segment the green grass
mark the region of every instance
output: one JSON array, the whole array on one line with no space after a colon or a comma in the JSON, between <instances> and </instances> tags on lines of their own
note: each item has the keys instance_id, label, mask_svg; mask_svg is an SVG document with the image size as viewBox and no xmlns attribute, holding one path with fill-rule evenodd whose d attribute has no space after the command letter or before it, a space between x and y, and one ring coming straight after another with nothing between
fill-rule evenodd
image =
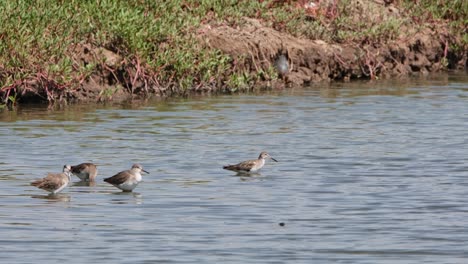
<instances>
[{"instance_id":1,"label":"green grass","mask_svg":"<svg viewBox=\"0 0 468 264\"><path fill-rule=\"evenodd\" d=\"M407 8L411 9L413 17L417 17L428 20L429 19L444 19L448 20L453 21L461 26L462 24L466 25L468 17L468 2L463 0L421 0L417 1L405 0L403 5Z\"/></svg>"},{"instance_id":2,"label":"green grass","mask_svg":"<svg viewBox=\"0 0 468 264\"><path fill-rule=\"evenodd\" d=\"M457 35L461 36L462 41L460 49L467 49L468 45L468 31L467 27L468 23L468 1L462 0L420 0L415 3L415 1L405 0L402 6L407 9L412 19L420 23L422 22L440 24L445 21L450 27L450 35Z\"/></svg>"},{"instance_id":3,"label":"green grass","mask_svg":"<svg viewBox=\"0 0 468 264\"><path fill-rule=\"evenodd\" d=\"M133 68L138 62L145 70L146 76L140 77L157 76L158 83L177 86L183 90L193 88L200 84L209 82L213 76L226 74L229 68L230 59L218 51L203 49L195 39L196 30L208 12L214 10L214 20L227 20L233 23L243 16L253 12L262 5L255 1L174 1L51 1L47 0L31 1L4 1L0 8L3 25L0 29L0 86L4 89L15 89L21 85L29 84L28 88L53 84L55 89L73 89L83 80L90 76L99 67L99 63L84 64L72 55L75 45L89 43L96 47L104 47L123 56L127 67Z\"/></svg>"},{"instance_id":4,"label":"green grass","mask_svg":"<svg viewBox=\"0 0 468 264\"><path fill-rule=\"evenodd\" d=\"M259 73L253 73L233 67L231 58L219 51L202 47L196 38L200 24L226 24L235 26L242 22L241 17L253 17L274 28L303 38L320 39L330 42L342 42L383 41L398 38L401 25L408 23L409 19L404 17L369 21L365 12L359 13L350 6L350 0L337 1L337 6L321 7L323 12L311 19L304 10L286 1L222 0L185 1L123 0L78 1L46 0L30 1L26 0L0 1L0 15L2 23L0 31L0 95L4 103L21 90L29 90L39 93L46 101L53 101L55 95L79 88L82 82L103 69L105 62L99 60L84 62L76 53L76 49L82 45L105 48L119 54L123 59L121 67L124 83L120 83L121 88L133 91L133 80L148 81L150 85L167 87L180 93L204 87L226 91L248 90L258 81L277 77L270 69L264 69ZM453 28L459 30L467 21L467 1L458 0L448 1L420 0L418 6L412 1L403 1L406 8L428 20L432 18L453 20ZM115 92L111 89L102 92L102 96L109 97ZM335 16L327 13L328 7L337 11Z\"/></svg>"}]
</instances>

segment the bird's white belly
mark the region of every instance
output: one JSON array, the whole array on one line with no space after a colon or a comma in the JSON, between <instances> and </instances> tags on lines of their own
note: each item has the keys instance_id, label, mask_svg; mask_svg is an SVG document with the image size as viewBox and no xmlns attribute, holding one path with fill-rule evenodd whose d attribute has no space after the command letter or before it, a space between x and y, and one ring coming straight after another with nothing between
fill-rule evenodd
<instances>
[{"instance_id":1,"label":"bird's white belly","mask_svg":"<svg viewBox=\"0 0 468 264\"><path fill-rule=\"evenodd\" d=\"M128 181L123 183L119 185L118 184L118 188L120 188L122 190L127 191L131 191L138 185L139 181Z\"/></svg>"},{"instance_id":2,"label":"bird's white belly","mask_svg":"<svg viewBox=\"0 0 468 264\"><path fill-rule=\"evenodd\" d=\"M264 166L265 162L266 161L262 160L261 161L255 164L249 171L250 172L256 172L258 171Z\"/></svg>"},{"instance_id":3,"label":"bird's white belly","mask_svg":"<svg viewBox=\"0 0 468 264\"><path fill-rule=\"evenodd\" d=\"M68 183L66 183L64 184L57 189L52 192L52 194L56 194L63 190L66 186L67 188Z\"/></svg>"},{"instance_id":4,"label":"bird's white belly","mask_svg":"<svg viewBox=\"0 0 468 264\"><path fill-rule=\"evenodd\" d=\"M256 166L252 167L249 171L250 172L255 172L259 171L261 167L254 167Z\"/></svg>"}]
</instances>

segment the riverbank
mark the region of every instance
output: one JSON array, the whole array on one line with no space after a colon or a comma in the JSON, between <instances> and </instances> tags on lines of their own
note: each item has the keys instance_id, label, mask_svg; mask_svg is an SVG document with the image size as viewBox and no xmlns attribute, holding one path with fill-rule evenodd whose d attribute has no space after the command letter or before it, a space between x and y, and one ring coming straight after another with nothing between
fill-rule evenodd
<instances>
[{"instance_id":1,"label":"riverbank","mask_svg":"<svg viewBox=\"0 0 468 264\"><path fill-rule=\"evenodd\" d=\"M20 1L5 4L0 10L5 22L0 32L0 95L3 105L34 102L118 101L136 97L173 96L195 93L209 93L247 91L255 87L279 88L322 81L339 80L393 78L401 76L467 68L468 37L464 23L467 18L467 3L463 1L363 1L337 1L333 0L309 1L227 1L222 5L217 2L171 1L156 4L152 2L103 1L92 3L49 1L41 0L31 4ZM278 67L286 67L286 72L278 71Z\"/></svg>"}]
</instances>

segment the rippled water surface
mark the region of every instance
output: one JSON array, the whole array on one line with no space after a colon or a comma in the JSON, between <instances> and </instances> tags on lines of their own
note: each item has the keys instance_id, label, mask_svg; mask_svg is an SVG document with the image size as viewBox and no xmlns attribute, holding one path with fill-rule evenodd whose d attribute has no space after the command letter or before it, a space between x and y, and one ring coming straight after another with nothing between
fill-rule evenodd
<instances>
[{"instance_id":1,"label":"rippled water surface","mask_svg":"<svg viewBox=\"0 0 468 264\"><path fill-rule=\"evenodd\" d=\"M83 105L54 110L43 107L24 107L15 112L0 111L0 256L3 263L407 263L468 263L468 76L463 74L402 81L324 85L303 89L293 89L256 94L204 97L109 106ZM76 164L89 161L99 164L98 183L93 186L80 185L76 176L71 186L55 197L29 185L32 180L43 177L49 172L60 172L64 164ZM133 193L123 193L101 180L129 167L136 162L141 163L150 173ZM280 162L268 162L258 175L246 176L222 169L223 165L256 158L263 149Z\"/></svg>"}]
</instances>

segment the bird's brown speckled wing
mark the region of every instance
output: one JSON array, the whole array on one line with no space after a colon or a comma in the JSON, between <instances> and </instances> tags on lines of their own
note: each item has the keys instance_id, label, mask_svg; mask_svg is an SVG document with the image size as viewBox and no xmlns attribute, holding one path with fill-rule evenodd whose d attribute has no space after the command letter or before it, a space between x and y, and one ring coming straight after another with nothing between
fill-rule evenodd
<instances>
[{"instance_id":1,"label":"bird's brown speckled wing","mask_svg":"<svg viewBox=\"0 0 468 264\"><path fill-rule=\"evenodd\" d=\"M132 177L134 176L128 171L123 171L111 177L104 179L104 181L109 183L113 185L119 185L123 183Z\"/></svg>"},{"instance_id":2,"label":"bird's brown speckled wing","mask_svg":"<svg viewBox=\"0 0 468 264\"><path fill-rule=\"evenodd\" d=\"M250 171L255 165L256 160L249 160L233 165L228 165L223 167L224 169L236 171Z\"/></svg>"},{"instance_id":3,"label":"bird's brown speckled wing","mask_svg":"<svg viewBox=\"0 0 468 264\"><path fill-rule=\"evenodd\" d=\"M67 179L64 178L68 177L66 175L58 174L53 174L49 173L45 178L32 182L31 185L45 190L53 190L57 189L63 185L64 184L65 184Z\"/></svg>"}]
</instances>

